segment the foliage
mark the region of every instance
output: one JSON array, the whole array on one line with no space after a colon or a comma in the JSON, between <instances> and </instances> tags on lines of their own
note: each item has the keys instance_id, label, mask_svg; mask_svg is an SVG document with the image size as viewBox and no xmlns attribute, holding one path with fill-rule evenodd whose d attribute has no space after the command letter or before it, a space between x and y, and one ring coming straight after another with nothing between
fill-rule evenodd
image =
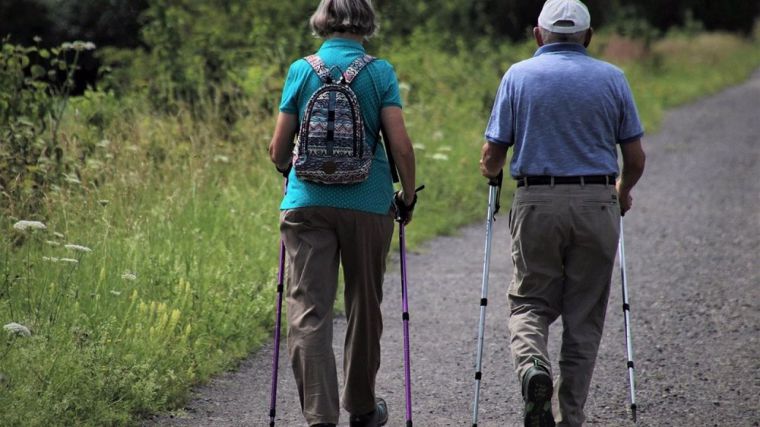
<instances>
[{"instance_id":1,"label":"foliage","mask_svg":"<svg viewBox=\"0 0 760 427\"><path fill-rule=\"evenodd\" d=\"M64 143L59 132L59 127L68 103L80 52L93 49L94 45L82 42L64 43L59 47L48 49L35 46L27 47L13 45L4 40L0 54L0 199L10 206L10 211L23 214L36 212L40 201L46 191L66 178L75 179L76 167L72 158L65 156ZM73 51L72 59L65 58Z\"/></svg>"}]
</instances>

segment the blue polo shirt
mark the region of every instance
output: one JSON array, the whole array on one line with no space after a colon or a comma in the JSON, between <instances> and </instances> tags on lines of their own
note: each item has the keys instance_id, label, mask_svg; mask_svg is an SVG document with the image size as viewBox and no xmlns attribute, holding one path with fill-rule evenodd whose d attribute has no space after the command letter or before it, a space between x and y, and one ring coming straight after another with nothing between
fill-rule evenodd
<instances>
[{"instance_id":1,"label":"blue polo shirt","mask_svg":"<svg viewBox=\"0 0 760 427\"><path fill-rule=\"evenodd\" d=\"M489 142L514 146L509 173L514 177L548 175L553 176L618 175L617 145L639 139L644 133L630 88L622 70L608 63L590 57L582 45L571 43L557 43L541 46L533 57L512 65L504 76L499 87L485 135Z\"/></svg>"},{"instance_id":2,"label":"blue polo shirt","mask_svg":"<svg viewBox=\"0 0 760 427\"><path fill-rule=\"evenodd\" d=\"M388 106L401 106L401 102L396 74L391 64L384 60L377 59L365 67L352 82L351 87L358 97L364 123L365 136L370 146L376 146L375 154L370 170L370 176L362 183L345 185L329 185L300 180L293 171L289 174L287 192L280 206L280 210L314 206L342 208L381 214L388 214L394 193L389 165L383 144L378 138L381 125L380 114L381 109ZM279 111L297 115L299 122L299 126L310 96L323 84L307 61L300 59L290 65L283 92ZM356 57L366 54L362 44L352 40L335 38L324 41L317 53L328 67L337 66L344 71Z\"/></svg>"}]
</instances>

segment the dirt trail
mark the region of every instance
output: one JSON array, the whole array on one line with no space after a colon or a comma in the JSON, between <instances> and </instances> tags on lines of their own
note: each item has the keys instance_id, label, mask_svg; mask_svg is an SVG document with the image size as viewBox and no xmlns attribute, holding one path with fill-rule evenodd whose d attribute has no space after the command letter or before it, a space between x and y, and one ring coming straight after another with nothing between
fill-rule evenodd
<instances>
[{"instance_id":1,"label":"dirt trail","mask_svg":"<svg viewBox=\"0 0 760 427\"><path fill-rule=\"evenodd\" d=\"M668 113L660 132L645 138L648 161L646 174L635 191L634 209L625 219L626 250L637 376L639 426L760 426L760 166L760 73L756 73L747 83ZM414 422L416 426L470 426L484 234L483 223L461 229L455 237L439 237L408 257L409 269ZM481 426L516 426L520 424L521 399L508 348L506 290L511 275L506 218L507 205L496 220L483 366L480 419ZM222 375L206 386L199 388L181 417L158 416L144 425L211 426L268 426L268 416L272 345L253 354L236 372ZM604 335L587 408L588 425L630 426L620 285L616 272ZM400 284L397 261L390 264L385 284L383 354L377 392L389 402L391 427L404 425ZM283 342L277 410L277 426L304 426ZM335 320L335 349L340 367L345 319ZM562 326L555 326L553 352ZM483 218L488 190L483 182ZM340 425L348 425L345 412Z\"/></svg>"}]
</instances>

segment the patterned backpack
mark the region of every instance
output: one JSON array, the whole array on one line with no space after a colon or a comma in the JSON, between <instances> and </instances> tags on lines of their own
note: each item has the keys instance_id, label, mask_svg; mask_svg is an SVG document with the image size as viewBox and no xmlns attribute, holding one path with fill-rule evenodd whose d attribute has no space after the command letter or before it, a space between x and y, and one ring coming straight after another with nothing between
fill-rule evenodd
<instances>
[{"instance_id":1,"label":"patterned backpack","mask_svg":"<svg viewBox=\"0 0 760 427\"><path fill-rule=\"evenodd\" d=\"M368 64L374 60L372 56L364 55L353 61L337 82L334 81L331 71L317 55L312 55L305 58L320 78L322 85L309 99L301 121L298 138L294 150L294 170L299 179L326 184L350 184L362 182L368 178L374 152L365 139L363 120L358 100L350 85L359 72Z\"/></svg>"}]
</instances>

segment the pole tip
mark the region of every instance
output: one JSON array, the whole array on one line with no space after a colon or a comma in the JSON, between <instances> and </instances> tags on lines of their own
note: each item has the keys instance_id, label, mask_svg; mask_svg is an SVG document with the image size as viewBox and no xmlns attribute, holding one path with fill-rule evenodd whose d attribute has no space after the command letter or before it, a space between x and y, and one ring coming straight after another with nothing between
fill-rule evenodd
<instances>
[{"instance_id":1,"label":"pole tip","mask_svg":"<svg viewBox=\"0 0 760 427\"><path fill-rule=\"evenodd\" d=\"M632 404L631 407L631 413L633 422L636 423L637 421L637 415L636 408L637 410L636 404Z\"/></svg>"}]
</instances>

